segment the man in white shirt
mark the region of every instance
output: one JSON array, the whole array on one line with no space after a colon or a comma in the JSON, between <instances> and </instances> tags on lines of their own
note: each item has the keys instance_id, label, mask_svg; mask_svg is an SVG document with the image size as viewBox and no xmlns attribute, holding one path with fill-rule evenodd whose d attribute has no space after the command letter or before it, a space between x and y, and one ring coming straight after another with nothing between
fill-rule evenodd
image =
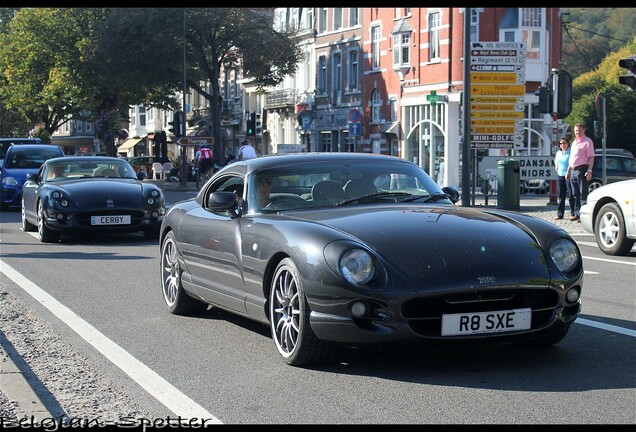
<instances>
[{"instance_id":1,"label":"man in white shirt","mask_svg":"<svg viewBox=\"0 0 636 432\"><path fill-rule=\"evenodd\" d=\"M248 137L246 142L243 142L238 151L237 157L238 161L251 159L257 157L257 155L253 144L254 138Z\"/></svg>"}]
</instances>

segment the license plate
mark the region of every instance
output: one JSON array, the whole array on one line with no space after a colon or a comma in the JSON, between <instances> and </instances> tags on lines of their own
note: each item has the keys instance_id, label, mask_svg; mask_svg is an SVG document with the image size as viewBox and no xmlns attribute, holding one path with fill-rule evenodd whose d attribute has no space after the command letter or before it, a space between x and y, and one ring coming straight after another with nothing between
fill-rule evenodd
<instances>
[{"instance_id":1,"label":"license plate","mask_svg":"<svg viewBox=\"0 0 636 432\"><path fill-rule=\"evenodd\" d=\"M476 313L448 314L442 316L442 336L465 335L488 333L496 333L530 329L531 325L531 308L497 311Z\"/></svg>"},{"instance_id":2,"label":"license plate","mask_svg":"<svg viewBox=\"0 0 636 432\"><path fill-rule=\"evenodd\" d=\"M91 225L124 225L131 224L131 215L120 215L118 216L91 216Z\"/></svg>"}]
</instances>

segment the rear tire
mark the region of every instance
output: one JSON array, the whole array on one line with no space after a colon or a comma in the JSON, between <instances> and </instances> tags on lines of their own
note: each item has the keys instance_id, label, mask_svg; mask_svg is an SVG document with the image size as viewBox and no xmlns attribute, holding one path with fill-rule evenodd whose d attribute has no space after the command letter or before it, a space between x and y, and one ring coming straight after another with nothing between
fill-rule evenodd
<instances>
[{"instance_id":1,"label":"rear tire","mask_svg":"<svg viewBox=\"0 0 636 432\"><path fill-rule=\"evenodd\" d=\"M24 232L32 232L37 231L37 226L29 222L26 218L25 210L24 206L24 202L22 202L21 215L21 222L22 228Z\"/></svg>"},{"instance_id":2,"label":"rear tire","mask_svg":"<svg viewBox=\"0 0 636 432\"><path fill-rule=\"evenodd\" d=\"M612 202L604 205L600 210L594 223L594 233L597 244L603 253L610 255L625 255L630 252L634 244L635 240L627 238L625 223L623 215L618 204Z\"/></svg>"},{"instance_id":3,"label":"rear tire","mask_svg":"<svg viewBox=\"0 0 636 432\"><path fill-rule=\"evenodd\" d=\"M182 271L178 259L178 251L175 237L173 232L169 232L164 239L161 246L161 256L160 263L161 279L163 298L166 307L172 314L179 315L189 315L199 313L207 310L208 304L197 300L190 296L184 289L181 282Z\"/></svg>"}]
</instances>

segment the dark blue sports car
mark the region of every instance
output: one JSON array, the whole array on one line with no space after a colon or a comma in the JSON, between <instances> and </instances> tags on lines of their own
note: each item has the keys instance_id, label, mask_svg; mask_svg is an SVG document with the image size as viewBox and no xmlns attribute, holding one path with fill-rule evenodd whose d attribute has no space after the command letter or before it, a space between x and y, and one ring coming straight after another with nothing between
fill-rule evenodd
<instances>
[{"instance_id":1,"label":"dark blue sports car","mask_svg":"<svg viewBox=\"0 0 636 432\"><path fill-rule=\"evenodd\" d=\"M554 224L516 212L454 206L459 198L456 188L441 188L419 166L403 159L382 155L351 153L306 153L254 158L233 163L215 173L194 198L177 203L168 210L160 234L162 296L169 312L184 315L214 306L268 325L277 351L288 364L302 366L333 360L336 347L421 341L486 342L517 342L540 346L555 344L564 338L579 313L584 268L578 247L569 235Z\"/></svg>"},{"instance_id":2,"label":"dark blue sports car","mask_svg":"<svg viewBox=\"0 0 636 432\"><path fill-rule=\"evenodd\" d=\"M151 183L141 181L130 164L125 160L120 158L99 156L66 156L45 161L36 174L28 174L22 193L22 227L24 231L37 231L41 242L58 242L63 231L72 234L110 232L142 232L146 238L157 238L165 213L165 202L163 193L159 187Z\"/></svg>"}]
</instances>

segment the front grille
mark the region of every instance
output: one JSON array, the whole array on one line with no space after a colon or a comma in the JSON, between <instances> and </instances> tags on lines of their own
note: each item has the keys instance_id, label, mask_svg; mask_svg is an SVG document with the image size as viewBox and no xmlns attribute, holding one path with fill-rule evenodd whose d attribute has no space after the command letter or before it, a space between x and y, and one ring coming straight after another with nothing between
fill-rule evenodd
<instances>
[{"instance_id":1,"label":"front grille","mask_svg":"<svg viewBox=\"0 0 636 432\"><path fill-rule=\"evenodd\" d=\"M402 314L413 331L423 336L432 337L439 337L441 333L441 317L445 314L470 313L517 309L530 307L532 311L532 328L542 328L549 324L552 319L555 310L559 305L559 296L556 291L549 289L505 289L458 294L453 294L415 299L405 303L402 309Z\"/></svg>"},{"instance_id":2,"label":"front grille","mask_svg":"<svg viewBox=\"0 0 636 432\"><path fill-rule=\"evenodd\" d=\"M111 229L118 226L112 226L114 225L106 226L91 226L91 216L96 215L102 216L129 215L131 216L131 222L130 226L137 226L141 224L143 220L144 216L144 211L127 211L115 210L113 211L100 211L97 213L78 213L74 216L78 224L83 227L90 227L96 229ZM120 225L119 227L125 227Z\"/></svg>"}]
</instances>

